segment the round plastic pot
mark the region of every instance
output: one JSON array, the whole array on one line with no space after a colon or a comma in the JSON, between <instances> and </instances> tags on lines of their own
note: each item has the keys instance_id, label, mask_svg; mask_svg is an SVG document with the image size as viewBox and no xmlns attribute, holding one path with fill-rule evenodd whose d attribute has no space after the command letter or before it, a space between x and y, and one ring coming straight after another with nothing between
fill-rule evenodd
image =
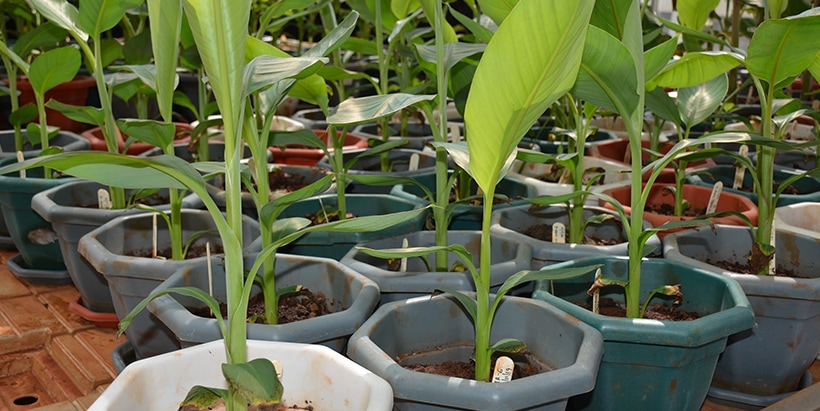
<instances>
[{"instance_id":1,"label":"round plastic pot","mask_svg":"<svg viewBox=\"0 0 820 411\"><path fill-rule=\"evenodd\" d=\"M535 187L511 177L505 177L497 184L496 194L508 196L509 201L492 205L494 210L522 204L529 204L522 198L530 198L538 196ZM448 229L453 230L480 230L483 216L483 205L459 204L453 208ZM391 191L391 195L418 203L421 207L431 204L428 200L424 198L425 194L423 190L415 185L405 184L396 184ZM435 194L435 173L424 173L412 177ZM476 193L477 187L472 181L471 193Z\"/></svg>"},{"instance_id":2,"label":"round plastic pot","mask_svg":"<svg viewBox=\"0 0 820 411\"><path fill-rule=\"evenodd\" d=\"M107 282L117 317L122 319L140 302L172 274L188 264L205 261L207 257L202 256L180 260L150 258L154 233L153 222L155 216L152 212L115 218L83 236L78 243L78 251ZM176 348L176 338L154 317L144 310L136 316L125 333L139 359L168 352ZM221 253L217 251L221 243L213 218L208 211L186 209L181 212L182 241L184 246L188 245L204 247L206 243L210 244L213 263L220 259ZM160 251L170 249L171 245L168 228L163 218L157 218L157 247ZM259 236L259 223L248 217L243 217L242 238L252 239Z\"/></svg>"},{"instance_id":3,"label":"round plastic pot","mask_svg":"<svg viewBox=\"0 0 820 411\"><path fill-rule=\"evenodd\" d=\"M281 164L315 166L320 159L326 155L322 149L302 146L288 146L286 147L269 147L268 149L273 155L273 162ZM367 139L354 133L348 133L345 137L343 144L343 151L358 149L367 147ZM327 130L312 130L326 146L328 143Z\"/></svg>"},{"instance_id":4,"label":"round plastic pot","mask_svg":"<svg viewBox=\"0 0 820 411\"><path fill-rule=\"evenodd\" d=\"M65 265L74 284L80 293L84 306L94 312L114 313L114 307L106 280L77 251L80 239L89 232L114 218L125 215L143 213L147 211L132 208L117 210L107 210L96 208L98 190L107 187L90 181L81 180L61 185L39 193L32 198L31 205L34 211L51 223L58 238ZM202 204L198 197L189 195L183 201L183 208L196 208ZM168 209L168 204L156 206L159 209Z\"/></svg>"},{"instance_id":5,"label":"round plastic pot","mask_svg":"<svg viewBox=\"0 0 820 411\"><path fill-rule=\"evenodd\" d=\"M422 213L416 218L378 231L366 232L331 232L321 231L311 232L301 237L296 241L280 249L284 253L331 258L339 261L355 244L418 231L422 229L429 213ZM390 195L370 194L352 194L346 196L347 210L355 216L371 216L412 210L421 207L420 203L407 200ZM280 218L297 217L304 217L318 214L324 206L328 209L337 209L337 195L323 195L295 202L283 211Z\"/></svg>"},{"instance_id":6,"label":"round plastic pot","mask_svg":"<svg viewBox=\"0 0 820 411\"><path fill-rule=\"evenodd\" d=\"M820 274L820 244L815 237L777 230L775 240L777 269L792 272L792 277L742 274L719 268L713 263L726 260L734 261L744 259L749 255L753 242L752 233L747 227L717 225L715 232L708 228L699 228L673 234L664 238L664 255L668 258L695 267L712 271L738 282L747 296L755 312L756 328L733 335L718 363L710 392L711 397L753 407L765 407L791 394L801 386L801 380L817 356L820 333Z\"/></svg>"},{"instance_id":7,"label":"round plastic pot","mask_svg":"<svg viewBox=\"0 0 820 411\"><path fill-rule=\"evenodd\" d=\"M71 81L59 85L46 92L44 98L44 102L53 99L62 103L78 106L85 106L89 90L96 86L96 82L93 78L85 76L77 76ZM70 119L58 111L50 108L46 108L46 115L48 124L66 131L77 133L87 128L86 124ZM18 77L17 82L17 87L20 93L19 98L19 103L21 107L27 104L36 104L36 100L34 92L30 82L24 77ZM8 79L3 80L8 84ZM40 121L35 118L34 122Z\"/></svg>"},{"instance_id":8,"label":"round plastic pot","mask_svg":"<svg viewBox=\"0 0 820 411\"><path fill-rule=\"evenodd\" d=\"M695 320L678 322L610 317L593 313L577 304L587 303L591 298L587 293L594 279L594 271L584 277L563 281L538 281L533 298L546 301L600 331L604 340L604 354L594 390L590 393L572 399L573 410L699 410L706 396L716 363L730 335L749 329L754 326L753 312L745 295L736 282L712 272L664 259L645 259L642 264L641 298L646 298L653 289L663 285L680 284L684 294L680 310L699 313L701 317ZM551 265L556 268L579 267L601 264L603 276L626 280L628 261L626 257L591 257ZM612 298L622 303L624 299L623 287L611 286L601 289L601 298Z\"/></svg>"},{"instance_id":9,"label":"round plastic pot","mask_svg":"<svg viewBox=\"0 0 820 411\"><path fill-rule=\"evenodd\" d=\"M273 325L252 323L247 325L248 338L254 339L322 344L341 352L345 349L349 336L369 317L379 300L379 288L374 282L335 261L322 258L279 254L275 260L276 289L297 285L301 285L316 293L322 293L331 306L329 314L289 323ZM148 308L176 337L180 348L220 339L222 335L215 319L197 316L190 311L207 307L199 300L174 294L161 296L149 303ZM191 286L209 291L207 267L204 261L186 266L173 274L154 290L157 291L173 287ZM224 266L221 262L213 265L213 295L219 301L225 302L226 296ZM250 268L252 256L246 258L246 267ZM254 295L261 292L257 285L250 294Z\"/></svg>"},{"instance_id":10,"label":"round plastic pot","mask_svg":"<svg viewBox=\"0 0 820 411\"><path fill-rule=\"evenodd\" d=\"M387 380L393 388L395 408L402 411L421 410L480 410L484 411L543 410L565 410L569 397L592 390L602 352L601 333L543 302L519 297L506 297L500 304L493 323L490 339L491 343L503 338L515 338L524 342L532 354L531 362L543 372L501 384L424 373L406 369L395 360L402 357L410 363L435 364L448 360L469 361L474 345L474 323L454 298L446 295L420 297L382 305L351 338L347 356Z\"/></svg>"},{"instance_id":11,"label":"round plastic pot","mask_svg":"<svg viewBox=\"0 0 820 411\"><path fill-rule=\"evenodd\" d=\"M263 358L280 361L283 369L282 383L285 388L283 400L286 404L302 406L307 403L318 409L337 409L343 403L347 409L367 411L390 411L392 407L392 390L385 381L339 354L321 346L280 342L248 340L248 359ZM224 340L214 342L135 362L127 366L90 407L88 411L100 411L130 409L168 410L177 408L191 387L196 385L227 388L220 365L226 362Z\"/></svg>"},{"instance_id":12,"label":"round plastic pot","mask_svg":"<svg viewBox=\"0 0 820 411\"><path fill-rule=\"evenodd\" d=\"M686 177L689 183L712 188L717 181L722 181L724 191L733 193L747 197L755 203L758 203L758 195L752 191L753 183L752 175L747 171L744 176L740 190L732 188L734 181L736 168L730 165L721 165L704 169L704 173L699 173ZM805 176L791 184L800 194L782 193L778 199L776 206L784 206L804 202L820 202L820 180L810 176ZM801 172L781 168L773 170L773 176L774 182L781 182Z\"/></svg>"},{"instance_id":13,"label":"round plastic pot","mask_svg":"<svg viewBox=\"0 0 820 411\"><path fill-rule=\"evenodd\" d=\"M101 151L108 151L103 132L98 126L82 132L80 135L89 141L92 150ZM138 155L156 147L148 143L136 142L131 144L125 149L125 141L129 138L122 133L122 141L118 142L118 152L122 153L124 149L126 154L131 155ZM193 128L190 124L184 123L175 123L176 127L176 132L175 141L180 143L190 141L190 134Z\"/></svg>"},{"instance_id":14,"label":"round plastic pot","mask_svg":"<svg viewBox=\"0 0 820 411\"><path fill-rule=\"evenodd\" d=\"M474 290L472 275L467 271L436 271L434 267L428 267L426 263L435 264L435 253L422 258L407 259L407 270L403 272L389 269L387 260L367 255L354 247L341 259L341 263L373 280L380 286L382 304L423 295L429 295L440 289L467 291ZM496 289L509 277L519 271L530 269L531 249L527 242L497 235L492 237L491 261L495 262L491 267L490 289ZM401 248L405 238L409 247L427 247L435 245L435 231L420 231L414 233L362 243L357 245L376 249ZM481 235L480 231L448 231L448 240L449 244L462 244L473 256L475 266L479 267L478 259ZM447 268L461 261L449 252Z\"/></svg>"}]
</instances>

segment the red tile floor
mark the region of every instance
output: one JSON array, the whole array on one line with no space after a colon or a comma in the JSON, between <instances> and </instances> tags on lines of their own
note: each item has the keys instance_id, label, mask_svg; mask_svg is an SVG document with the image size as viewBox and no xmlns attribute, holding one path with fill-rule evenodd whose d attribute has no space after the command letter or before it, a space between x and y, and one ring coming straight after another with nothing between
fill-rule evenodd
<instances>
[{"instance_id":1,"label":"red tile floor","mask_svg":"<svg viewBox=\"0 0 820 411\"><path fill-rule=\"evenodd\" d=\"M115 377L116 372L110 356L114 348L124 341L124 337L117 337L115 329L99 328L68 310L69 301L76 296L77 290L71 285L44 285L30 284L14 276L6 267L5 261L16 253L12 250L0 250L0 411L36 410L41 411L84 411ZM738 409L723 406L707 401L700 411L733 411ZM811 370L815 381L820 381L820 362L816 361Z\"/></svg>"}]
</instances>

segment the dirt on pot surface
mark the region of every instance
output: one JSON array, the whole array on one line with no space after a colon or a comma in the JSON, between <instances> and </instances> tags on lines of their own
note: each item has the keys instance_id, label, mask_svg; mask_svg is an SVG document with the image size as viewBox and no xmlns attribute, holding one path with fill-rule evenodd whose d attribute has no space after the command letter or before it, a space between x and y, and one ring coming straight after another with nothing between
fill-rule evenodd
<instances>
[{"instance_id":1,"label":"dirt on pot surface","mask_svg":"<svg viewBox=\"0 0 820 411\"><path fill-rule=\"evenodd\" d=\"M281 324L304 320L332 313L330 309L334 302L327 300L326 296L321 292L315 293L304 286L299 292L285 296L280 298L278 308L278 323ZM248 304L247 318L249 323L254 323L265 324L265 302L261 293L251 297ZM208 307L202 307L190 310L194 314L203 317L214 318ZM223 318L227 317L227 305L224 303L220 303L220 310Z\"/></svg>"},{"instance_id":2,"label":"dirt on pot surface","mask_svg":"<svg viewBox=\"0 0 820 411\"><path fill-rule=\"evenodd\" d=\"M691 321L700 318L700 314L676 309L674 306L669 306L661 304L650 304L647 308L642 318L648 319L668 321ZM626 309L618 302L610 298L601 298L599 302L599 314L611 317L615 317L626 318ZM592 309L591 303L585 303L580 305L588 310Z\"/></svg>"},{"instance_id":3,"label":"dirt on pot surface","mask_svg":"<svg viewBox=\"0 0 820 411\"><path fill-rule=\"evenodd\" d=\"M413 353L396 361L404 368L413 371L446 376L473 380L475 377L475 364L471 361L454 361L450 360L435 364L406 364L406 359L419 353ZM515 367L513 373L513 380L530 376L535 375L541 372L538 367L534 366L530 360L533 356L526 348L523 352L514 354L504 353L493 355L492 362L494 364L498 357L504 355L510 357L515 363Z\"/></svg>"},{"instance_id":4,"label":"dirt on pot surface","mask_svg":"<svg viewBox=\"0 0 820 411\"><path fill-rule=\"evenodd\" d=\"M542 241L552 242L552 226L547 224L535 224L525 229L522 233L523 234ZM585 234L583 244L599 246L609 246L623 243L627 241L620 236L617 238L602 238L591 236L586 236Z\"/></svg>"},{"instance_id":5,"label":"dirt on pot surface","mask_svg":"<svg viewBox=\"0 0 820 411\"><path fill-rule=\"evenodd\" d=\"M314 407L307 400L305 405L289 405L281 403L271 407L259 407L248 404L248 411L280 411L293 410L314 411ZM212 405L205 407L200 407L192 405L188 405L178 408L178 411L218 411L225 410L226 406L224 400L221 399Z\"/></svg>"}]
</instances>

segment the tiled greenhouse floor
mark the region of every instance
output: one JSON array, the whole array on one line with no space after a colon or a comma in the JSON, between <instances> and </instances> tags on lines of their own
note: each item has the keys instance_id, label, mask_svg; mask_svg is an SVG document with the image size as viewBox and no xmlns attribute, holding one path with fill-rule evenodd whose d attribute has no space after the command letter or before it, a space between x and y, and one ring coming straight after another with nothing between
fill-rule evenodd
<instances>
[{"instance_id":1,"label":"tiled greenhouse floor","mask_svg":"<svg viewBox=\"0 0 820 411\"><path fill-rule=\"evenodd\" d=\"M71 285L42 285L30 284L15 277L6 267L5 261L15 254L15 250L0 250L0 411L36 410L41 411L85 411L117 374L110 356L115 347L124 341L124 337L118 338L114 329L99 328L68 310L69 302L76 296L77 290ZM707 401L700 411L731 411L737 409L721 406ZM815 381L820 380L820 362L815 362L811 370Z\"/></svg>"}]
</instances>

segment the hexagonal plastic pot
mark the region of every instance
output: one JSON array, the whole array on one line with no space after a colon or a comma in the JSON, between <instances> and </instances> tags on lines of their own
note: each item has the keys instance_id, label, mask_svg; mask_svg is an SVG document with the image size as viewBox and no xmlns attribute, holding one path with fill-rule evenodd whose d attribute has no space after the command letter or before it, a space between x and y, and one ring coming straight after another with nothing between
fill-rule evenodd
<instances>
[{"instance_id":1,"label":"hexagonal plastic pot","mask_svg":"<svg viewBox=\"0 0 820 411\"><path fill-rule=\"evenodd\" d=\"M349 336L366 320L378 303L379 289L375 282L333 260L324 258L279 254L276 258L275 268L277 289L294 285L301 285L316 293L322 293L331 306L329 314L289 323L275 325L247 324L248 338L254 339L322 344L341 352L345 347ZM204 306L199 300L172 294L162 296L149 303L148 308L177 338L178 347L186 347L222 338L216 319L197 316L190 311ZM172 287L192 286L205 290L209 289L207 266L204 262L189 265L173 274L154 290L160 290ZM226 297L224 266L220 263L213 265L213 294L217 300L224 302ZM246 257L246 266L250 267L252 254ZM251 295L261 292L260 288L255 288Z\"/></svg>"},{"instance_id":2,"label":"hexagonal plastic pot","mask_svg":"<svg viewBox=\"0 0 820 411\"><path fill-rule=\"evenodd\" d=\"M627 248L626 235L615 212L602 207L590 206L584 206L584 219L603 213L614 215L617 218L607 220L600 224L590 224L585 231L585 235L596 238L610 240L620 240L620 243L605 246L586 244L563 244L540 240L524 234L526 230L535 225L542 224L552 227L555 223L560 222L566 226L568 222L568 214L566 205L559 205L540 207L534 207L527 205L521 205L494 211L492 217L491 232L518 239L531 245L533 250L531 268L537 270L546 265L590 256L613 255L627 256ZM660 239L655 235L647 239L646 246L654 249L651 255L660 255L661 251ZM651 223L644 221L644 228L651 228Z\"/></svg>"},{"instance_id":3,"label":"hexagonal plastic pot","mask_svg":"<svg viewBox=\"0 0 820 411\"><path fill-rule=\"evenodd\" d=\"M420 258L407 259L407 271L401 272L389 269L386 260L370 256L354 248L341 259L341 263L375 281L379 286L381 293L381 304L433 293L441 289L448 289L465 291L474 290L473 279L468 271L449 271L443 272L432 270L427 264L435 264L435 255L431 254L424 259ZM491 261L495 261L491 269L491 287L496 288L512 275L519 271L530 269L531 249L527 242L495 234L491 240ZM403 235L357 244L375 249L394 248L401 248L404 238L408 240L408 247L425 247L435 245L435 231L421 231ZM480 231L448 231L448 243L464 245L468 251L472 253L477 268L481 235ZM458 260L454 255L448 254L448 267L452 267Z\"/></svg>"},{"instance_id":4,"label":"hexagonal plastic pot","mask_svg":"<svg viewBox=\"0 0 820 411\"><path fill-rule=\"evenodd\" d=\"M597 331L544 302L521 297L505 297L498 309L492 326L491 343L503 338L516 338L526 343L540 369L538 374L504 383L493 383L424 373L406 369L395 360L414 354L407 362L433 364L448 360L468 361L472 353L475 338L473 322L455 299L446 294L432 297L419 297L382 305L350 339L348 357L387 380L393 388L395 408L402 411L431 410L481 410L485 411L542 410L565 410L569 397L592 390L602 352L602 339Z\"/></svg>"},{"instance_id":5,"label":"hexagonal plastic pot","mask_svg":"<svg viewBox=\"0 0 820 411\"><path fill-rule=\"evenodd\" d=\"M337 410L340 404L345 404L347 409L366 411L390 411L392 407L392 390L385 381L341 355L325 347L315 345L280 342L248 340L248 359L267 358L282 363L284 392L283 403L293 405L311 404L317 409ZM193 385L227 388L220 366L226 361L223 339L139 361L128 366L106 389L90 407L88 411L101 411L129 409L160 410L176 409Z\"/></svg>"},{"instance_id":6,"label":"hexagonal plastic pot","mask_svg":"<svg viewBox=\"0 0 820 411\"><path fill-rule=\"evenodd\" d=\"M748 257L753 243L751 231L745 227L717 225L715 234L710 228L698 228L670 235L663 239L665 257L695 267L710 270L738 282L748 297L755 312L756 328L731 336L726 349L719 361L709 394L713 400L729 403L735 406L760 408L777 402L801 387L808 369L817 355L820 332L820 244L815 237L777 230L775 240L777 265L786 270L791 270L796 277L758 275L736 273L717 267L714 262L725 260L741 261Z\"/></svg>"},{"instance_id":7,"label":"hexagonal plastic pot","mask_svg":"<svg viewBox=\"0 0 820 411\"><path fill-rule=\"evenodd\" d=\"M154 216L152 212L115 218L83 236L78 243L78 251L106 280L118 319L122 319L141 301L173 273L190 264L204 261L207 257L203 256L182 260L150 258L154 232L153 226ZM170 347L175 347L176 338L161 322L144 310L134 318L126 332L137 358L144 358L168 352ZM221 255L216 248L222 246L215 223L208 211L185 209L180 212L183 245L204 246L209 242L212 251L212 261L217 262ZM171 249L168 226L163 218L157 218L157 247L159 251ZM252 239L259 236L259 223L247 216L243 218L243 238ZM246 240L246 251L252 251L253 244Z\"/></svg>"},{"instance_id":8,"label":"hexagonal plastic pot","mask_svg":"<svg viewBox=\"0 0 820 411\"><path fill-rule=\"evenodd\" d=\"M744 190L732 189L736 167L729 165L719 165L703 169L704 173L693 174L687 177L688 183L709 187L713 187L716 181L721 181L724 186L724 191L746 196L754 202L758 203L758 195L750 190L753 185L753 179L749 172L745 173L742 186ZM784 206L804 202L820 202L820 179L808 175L797 180L791 186L798 190L798 194L783 193L778 199L776 206ZM773 170L774 182L782 181L801 172L793 169L777 168Z\"/></svg>"},{"instance_id":9,"label":"hexagonal plastic pot","mask_svg":"<svg viewBox=\"0 0 820 411\"><path fill-rule=\"evenodd\" d=\"M532 297L546 301L600 331L604 339L604 353L595 388L592 392L573 398L571 404L575 410L699 410L706 396L718 357L724 349L729 335L754 327L753 312L746 297L738 284L730 279L708 271L665 259L650 259L642 262L641 298L646 298L653 289L661 285L681 284L684 296L680 309L701 314L700 318L690 321L665 321L611 317L595 313L577 304L586 303L592 298L586 293L594 280L594 273L573 280L546 282L538 281ZM625 280L628 259L624 257L590 257L556 264L551 267L559 268L578 267L601 264L603 275ZM602 289L601 298L609 297L623 303L624 299L623 287L612 286ZM669 304L672 297L665 297Z\"/></svg>"},{"instance_id":10,"label":"hexagonal plastic pot","mask_svg":"<svg viewBox=\"0 0 820 411\"><path fill-rule=\"evenodd\" d=\"M61 185L39 193L34 196L31 203L32 209L52 224L59 240L60 246L67 270L72 281L80 293L84 307L93 312L100 313L115 313L107 283L102 275L93 268L77 251L80 238L94 229L116 217L147 212L134 208L118 210L106 210L93 208L98 202L97 191L106 186L90 181L82 180ZM196 208L202 204L197 196L187 196L183 201L183 208ZM157 206L158 209L168 209L167 204Z\"/></svg>"}]
</instances>

